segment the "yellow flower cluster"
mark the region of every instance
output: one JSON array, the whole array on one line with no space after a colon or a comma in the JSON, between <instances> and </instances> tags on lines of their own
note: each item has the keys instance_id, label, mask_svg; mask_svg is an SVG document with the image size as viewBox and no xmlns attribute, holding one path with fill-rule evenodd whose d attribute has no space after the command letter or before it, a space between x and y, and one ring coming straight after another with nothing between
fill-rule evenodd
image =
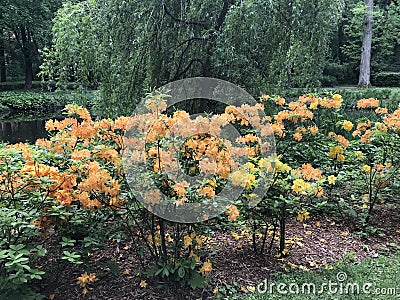
<instances>
[{"instance_id":1,"label":"yellow flower cluster","mask_svg":"<svg viewBox=\"0 0 400 300\"><path fill-rule=\"evenodd\" d=\"M292 190L297 194L303 194L303 195L307 194L307 192L311 190L312 187L310 183L303 181L305 180L300 179L296 179L293 181Z\"/></svg>"},{"instance_id":2,"label":"yellow flower cluster","mask_svg":"<svg viewBox=\"0 0 400 300\"><path fill-rule=\"evenodd\" d=\"M77 279L77 284L83 288L82 292L84 295L87 294L88 291L87 286L98 281L98 279L94 273L87 274L86 272L80 275Z\"/></svg>"},{"instance_id":3,"label":"yellow flower cluster","mask_svg":"<svg viewBox=\"0 0 400 300\"><path fill-rule=\"evenodd\" d=\"M300 222L302 222L310 218L309 213L307 210L300 210L299 212L298 210L297 220Z\"/></svg>"},{"instance_id":4,"label":"yellow flower cluster","mask_svg":"<svg viewBox=\"0 0 400 300\"><path fill-rule=\"evenodd\" d=\"M330 148L328 156L329 158L338 160L340 162L344 162L345 158L343 153L345 152L341 146L335 146Z\"/></svg>"},{"instance_id":5,"label":"yellow flower cluster","mask_svg":"<svg viewBox=\"0 0 400 300\"><path fill-rule=\"evenodd\" d=\"M203 276L205 276L209 274L212 270L212 264L209 259L206 261L205 261L199 271Z\"/></svg>"},{"instance_id":6,"label":"yellow flower cluster","mask_svg":"<svg viewBox=\"0 0 400 300\"><path fill-rule=\"evenodd\" d=\"M345 120L342 125L343 129L347 130L345 131L350 131L353 127L354 126L352 122L350 121Z\"/></svg>"}]
</instances>

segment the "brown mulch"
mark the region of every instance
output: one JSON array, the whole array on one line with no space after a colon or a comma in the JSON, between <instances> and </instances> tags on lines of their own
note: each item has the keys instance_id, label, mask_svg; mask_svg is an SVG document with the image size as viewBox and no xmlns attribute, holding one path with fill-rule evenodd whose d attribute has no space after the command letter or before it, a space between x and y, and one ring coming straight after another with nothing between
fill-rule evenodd
<instances>
[{"instance_id":1,"label":"brown mulch","mask_svg":"<svg viewBox=\"0 0 400 300\"><path fill-rule=\"evenodd\" d=\"M48 296L54 293L54 299L195 299L212 299L214 288L229 285L235 286L236 290L246 292L246 287L254 287L260 282L277 272L291 269L290 264L296 269L301 268L313 269L329 266L343 259L351 251L357 261L367 258L374 258L382 253L382 249L386 248L384 255L389 255L397 253L393 243L400 245L400 212L382 207L378 207L371 221L374 226L384 228L383 234L374 234L366 238L359 235L349 226L344 223L340 223L331 217L312 218L302 223L293 218L287 221L286 248L290 251L283 261L277 257L278 247L278 241L274 241L272 251L268 254L268 249L262 254L255 254L251 247L251 237L238 230L236 238L230 233L217 232L212 237L213 243L208 245L213 261L213 267L209 286L203 290L193 290L188 287L181 287L136 275L135 270L141 268L132 244L128 241L109 243L105 250L94 253L92 259L93 271L99 279L96 283L92 284L86 295L82 294L82 288L76 283L76 279L83 271L78 267L73 268L69 266L61 270L52 270L50 266L43 266L49 275L45 285L41 286L41 293ZM148 286L143 289L139 286L141 280L146 280ZM58 273L59 277L56 281L52 273ZM266 247L268 248L270 239L267 239Z\"/></svg>"}]
</instances>

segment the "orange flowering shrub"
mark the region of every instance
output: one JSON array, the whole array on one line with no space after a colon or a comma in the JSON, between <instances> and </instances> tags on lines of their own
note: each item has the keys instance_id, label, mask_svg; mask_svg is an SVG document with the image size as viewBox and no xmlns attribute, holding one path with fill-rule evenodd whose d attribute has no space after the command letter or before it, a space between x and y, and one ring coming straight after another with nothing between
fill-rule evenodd
<instances>
[{"instance_id":1,"label":"orange flowering shrub","mask_svg":"<svg viewBox=\"0 0 400 300\"><path fill-rule=\"evenodd\" d=\"M66 106L68 117L61 121L51 120L45 125L52 137L38 140L35 145L19 144L0 147L0 206L33 212L23 221L35 226L35 232L49 234L51 228L58 230L60 236L71 233L71 227L87 227L90 235L91 224L105 228L104 223L113 221L115 231L98 231L103 239L116 237L118 229L124 229L118 238L128 234L137 245L137 254L147 251L156 264L146 274L150 276L160 276L196 287L203 286L204 281L212 272L213 267L206 250L208 241L202 230L202 225L180 224L169 222L153 212L163 203L173 212L189 204L202 204L200 221L214 215L216 206L222 214L218 220L228 220L234 225L238 220L251 227L253 249L260 252L264 250L269 229L280 230L280 253L285 256L285 219L294 214L301 223L307 221L313 211L338 207L358 216L363 225L367 225L375 204L386 202L385 196L395 191L389 182L399 174L400 108L390 112L379 104L378 99L361 99L357 105L358 109L373 107L374 119L354 120L343 116L342 99L341 95L302 95L295 101L288 102L284 98L262 95L257 105L227 106L222 114L192 118L183 110L166 113L166 104L162 97L149 97L146 103L147 113L113 119L94 120L86 109L75 105ZM130 190L125 170L133 171L140 183L135 191ZM232 142L225 138L223 129L232 125L238 133ZM239 191L234 199L218 198L227 186L234 191ZM77 279L84 289L88 274ZM269 191L264 194L257 193L259 188L269 185ZM126 137L125 133L131 130L138 132L137 136ZM129 161L124 162L123 155L128 147ZM275 148L277 155L262 155ZM186 175L181 177L175 172L177 167ZM201 173L202 179L189 180ZM68 252L63 255L68 259L72 254ZM135 169L140 162L143 169ZM271 135L275 138L275 147L272 142ZM144 201L137 200L139 194ZM12 238L9 230L7 238Z\"/></svg>"},{"instance_id":2,"label":"orange flowering shrub","mask_svg":"<svg viewBox=\"0 0 400 300\"><path fill-rule=\"evenodd\" d=\"M259 101L265 105L265 110L275 112L269 117L275 136L279 160L277 160L271 187L263 199L257 206L246 212L240 208L240 214L245 213L243 220L247 220L250 228L257 228L253 236L253 248L263 251L267 234L260 228L273 225L274 229L285 226L285 219L288 214L297 213L301 222L309 216L309 211L324 208L328 211L341 209L356 217L353 221L358 221L366 228L375 204L384 202L383 197L389 197L395 187L390 187L389 181L399 176L399 109L389 114L387 108L379 107L378 99L361 99L357 105L358 109L373 107L376 108L372 117L359 119L345 119L342 96L336 94L322 97L310 94L301 96L297 100L287 103L278 97L262 95ZM281 229L280 242L281 253L284 249L284 230ZM360 163L367 163L364 169L360 168ZM287 166L283 172L281 165ZM367 166L369 171L365 173ZM231 215L228 209L227 215Z\"/></svg>"}]
</instances>

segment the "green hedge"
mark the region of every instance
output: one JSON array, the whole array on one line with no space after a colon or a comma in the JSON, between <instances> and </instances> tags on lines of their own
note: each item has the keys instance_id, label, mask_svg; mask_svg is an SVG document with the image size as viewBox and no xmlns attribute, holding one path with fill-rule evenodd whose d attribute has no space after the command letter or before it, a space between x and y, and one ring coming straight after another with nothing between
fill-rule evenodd
<instances>
[{"instance_id":1,"label":"green hedge","mask_svg":"<svg viewBox=\"0 0 400 300\"><path fill-rule=\"evenodd\" d=\"M374 86L381 87L400 87L400 72L381 72L372 77L372 83Z\"/></svg>"},{"instance_id":2,"label":"green hedge","mask_svg":"<svg viewBox=\"0 0 400 300\"><path fill-rule=\"evenodd\" d=\"M23 90L25 86L25 82L23 81L11 81L9 82L4 82L0 83L0 91L8 91ZM46 85L40 81L33 81L32 84L32 89L47 89Z\"/></svg>"},{"instance_id":3,"label":"green hedge","mask_svg":"<svg viewBox=\"0 0 400 300\"><path fill-rule=\"evenodd\" d=\"M6 91L4 92L0 92L0 110L34 111L43 111L59 107L63 107L67 104L71 103L75 103L89 108L92 104L93 98L93 91L82 92L70 91L45 92L33 91Z\"/></svg>"},{"instance_id":4,"label":"green hedge","mask_svg":"<svg viewBox=\"0 0 400 300\"><path fill-rule=\"evenodd\" d=\"M50 107L59 106L64 106L65 104L64 97L61 97L56 94L52 93L48 93L31 91L8 91L0 93L0 103L3 107L7 107L11 109L20 110L38 110L45 109Z\"/></svg>"}]
</instances>

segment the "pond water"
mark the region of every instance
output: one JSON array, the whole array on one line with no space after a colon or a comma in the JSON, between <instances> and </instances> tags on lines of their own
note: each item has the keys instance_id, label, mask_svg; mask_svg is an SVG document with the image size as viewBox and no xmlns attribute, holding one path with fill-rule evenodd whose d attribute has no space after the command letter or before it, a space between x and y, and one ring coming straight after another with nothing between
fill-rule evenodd
<instances>
[{"instance_id":1,"label":"pond water","mask_svg":"<svg viewBox=\"0 0 400 300\"><path fill-rule=\"evenodd\" d=\"M40 138L48 138L49 136L45 128L46 120L53 119L61 120L61 119L65 118L61 109L55 109L55 110L44 112L17 113L9 112L6 114L0 114L0 143L4 142L11 144L22 142L35 143L36 140Z\"/></svg>"},{"instance_id":2,"label":"pond water","mask_svg":"<svg viewBox=\"0 0 400 300\"><path fill-rule=\"evenodd\" d=\"M28 121L0 121L0 142L6 142L11 144L21 142L26 142L33 143L39 138L47 138L48 134L45 127L46 120L30 120Z\"/></svg>"}]
</instances>

